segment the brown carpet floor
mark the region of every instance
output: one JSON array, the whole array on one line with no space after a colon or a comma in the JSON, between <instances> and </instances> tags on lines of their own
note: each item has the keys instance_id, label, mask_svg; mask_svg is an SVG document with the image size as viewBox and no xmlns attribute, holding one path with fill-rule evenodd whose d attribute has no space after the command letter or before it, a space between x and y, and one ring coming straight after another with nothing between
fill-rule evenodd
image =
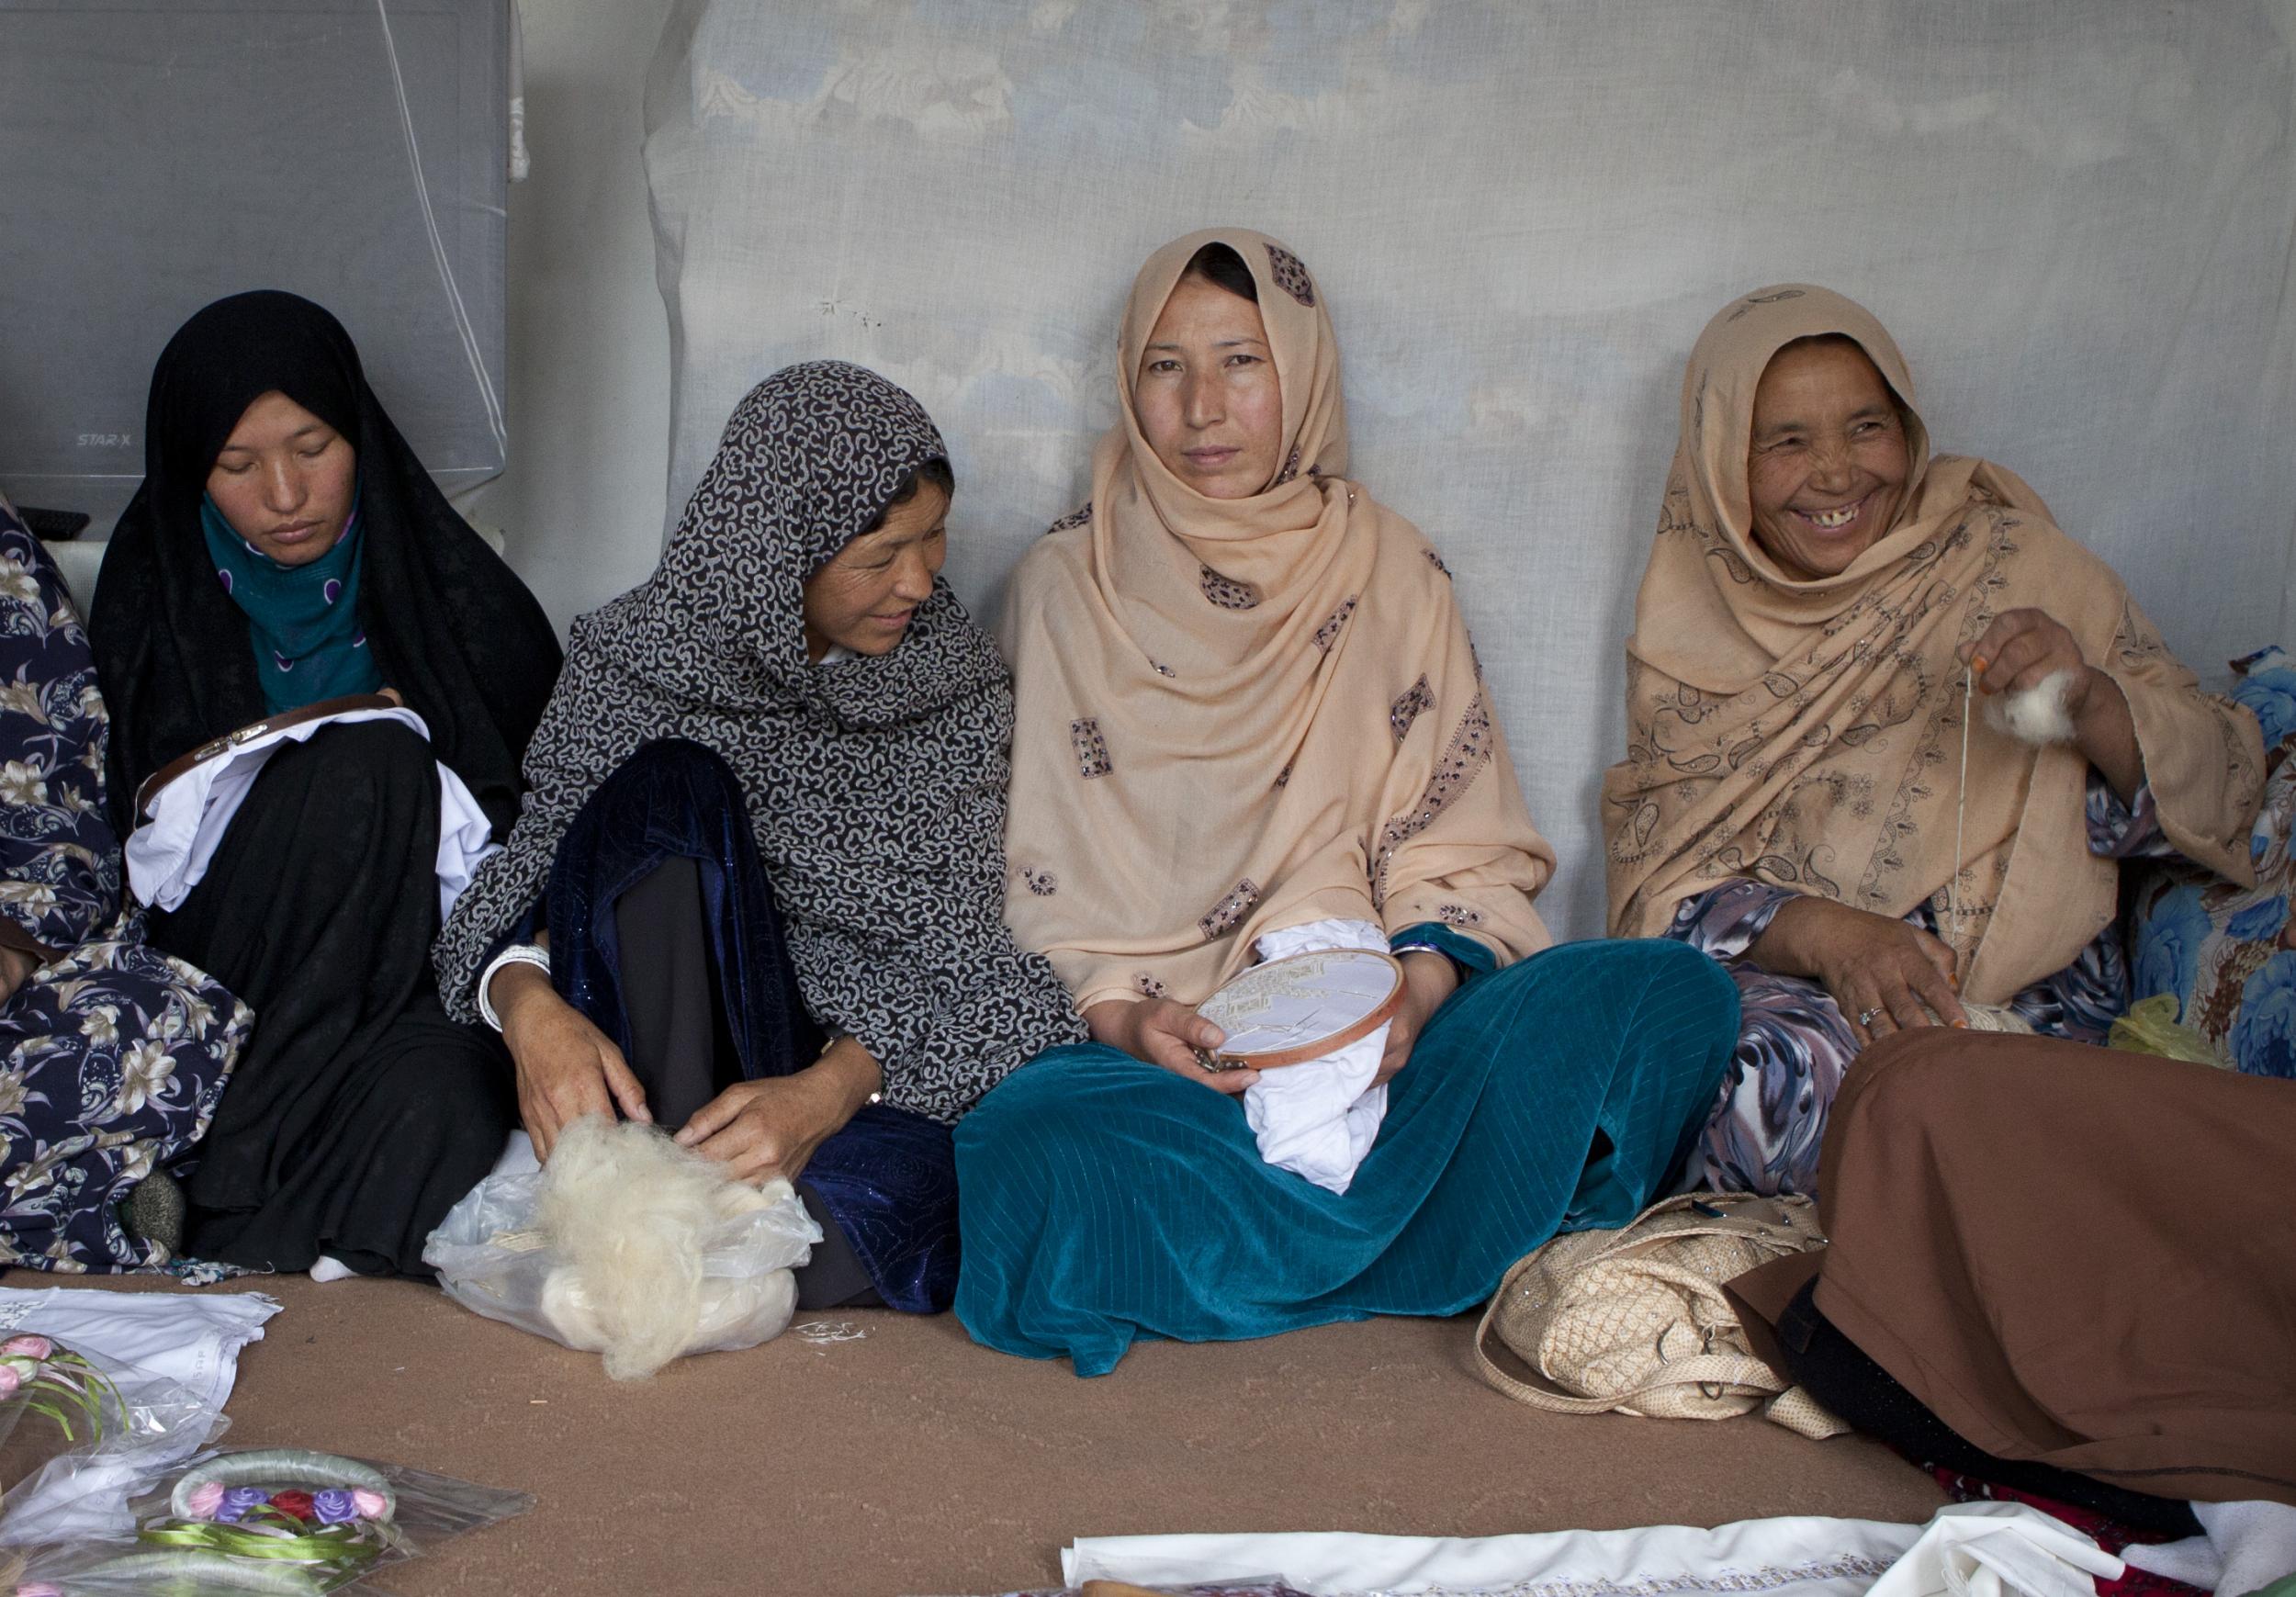
<instances>
[{"instance_id":1,"label":"brown carpet floor","mask_svg":"<svg viewBox=\"0 0 2296 1597\"><path fill-rule=\"evenodd\" d=\"M314 1284L292 1276L234 1284L273 1293L286 1307L242 1358L230 1444L307 1445L398 1462L534 1492L533 1513L448 1545L442 1557L393 1569L383 1581L396 1594L777 1593L819 1597L994 1592L1057 1582L1059 1548L1075 1536L1160 1532L1327 1529L1458 1535L1665 1523L1705 1524L1791 1513L1921 1521L1943 1500L1926 1477L1880 1446L1853 1437L1813 1444L1754 1417L1716 1424L1554 1416L1507 1401L1480 1382L1469 1348L1473 1321L1379 1320L1226 1345L1142 1344L1108 1378L1079 1381L1064 1365L1016 1360L973 1345L955 1321L851 1310L827 1316L864 1332L859 1340L817 1344L791 1334L757 1349L681 1361L647 1384L617 1386L597 1361L468 1313L429 1288L400 1280ZM9 1287L48 1284L16 1271Z\"/></svg>"}]
</instances>

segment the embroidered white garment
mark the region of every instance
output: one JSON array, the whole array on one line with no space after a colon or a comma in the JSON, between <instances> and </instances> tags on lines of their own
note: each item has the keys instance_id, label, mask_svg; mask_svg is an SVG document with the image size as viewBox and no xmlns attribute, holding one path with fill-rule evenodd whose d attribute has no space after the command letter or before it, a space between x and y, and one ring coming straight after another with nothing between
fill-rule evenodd
<instances>
[{"instance_id":1,"label":"embroidered white garment","mask_svg":"<svg viewBox=\"0 0 2296 1597\"><path fill-rule=\"evenodd\" d=\"M1975 1502L1947 1506L1933 1518L1916 1545L1871 1588L1866 1597L2094 1597L2096 1579L2117 1580L2125 1571L2121 1559L2103 1551L2092 1538L2045 1513L2016 1503Z\"/></svg>"},{"instance_id":2,"label":"embroidered white garment","mask_svg":"<svg viewBox=\"0 0 2296 1597\"><path fill-rule=\"evenodd\" d=\"M1803 1516L1739 1522L1715 1528L1657 1526L1604 1532L1572 1531L1474 1538L1440 1538L1323 1533L1139 1535L1081 1539L1063 1552L1063 1578L1071 1587L1096 1578L1154 1586L1274 1576L1322 1597L1386 1597L1391 1593L1476 1593L1490 1597L1643 1597L1659 1591L1678 1597L1759 1591L1765 1597L1895 1597L1967 1592L1973 1597L2061 1597L2065 1592L2094 1593L2090 1572L2121 1566L2061 1522L2018 1503L1948 1505L1925 1525ZM1944 1550L1980 1547L1995 1563L2020 1572L1997 1583L1944 1584Z\"/></svg>"},{"instance_id":3,"label":"embroidered white garment","mask_svg":"<svg viewBox=\"0 0 2296 1597\"><path fill-rule=\"evenodd\" d=\"M2243 1597L2296 1570L2296 1507L2263 1501L2191 1503L2192 1510L2205 1534L2164 1545L2132 1545L2123 1550L2127 1564L2229 1597Z\"/></svg>"},{"instance_id":4,"label":"embroidered white garment","mask_svg":"<svg viewBox=\"0 0 2296 1597\"><path fill-rule=\"evenodd\" d=\"M264 1322L281 1307L274 1299L257 1292L130 1293L83 1288L0 1289L0 1334L38 1332L66 1345L186 1389L219 1419L235 1381L237 1357L245 1344L263 1338ZM0 1544L67 1541L133 1531L127 1500L219 1434L220 1426L197 1434L173 1434L149 1446L121 1448L100 1462L78 1461L72 1469L51 1466L11 1488L0 1526ZM123 1396L136 1402L134 1385L123 1378Z\"/></svg>"},{"instance_id":5,"label":"embroidered white garment","mask_svg":"<svg viewBox=\"0 0 2296 1597\"><path fill-rule=\"evenodd\" d=\"M1344 1194L1377 1136L1388 1099L1385 1085L1372 1085L1391 1028L1384 1023L1369 1034L1321 1059L1264 1072L1244 1095L1244 1112L1264 1162L1291 1171L1336 1194ZM1266 933L1256 939L1255 950L1262 962L1337 947L1389 951L1388 939L1379 928L1365 921L1325 919Z\"/></svg>"},{"instance_id":6,"label":"embroidered white garment","mask_svg":"<svg viewBox=\"0 0 2296 1597\"><path fill-rule=\"evenodd\" d=\"M427 724L411 709L346 711L265 734L197 766L160 790L152 819L138 827L126 843L125 855L131 887L141 902L165 911L177 908L202 879L231 821L270 757L284 742L303 742L326 725L395 720L429 739ZM442 918L448 913L481 861L496 850L486 816L459 776L443 763L437 766L440 782L440 831L436 865Z\"/></svg>"}]
</instances>

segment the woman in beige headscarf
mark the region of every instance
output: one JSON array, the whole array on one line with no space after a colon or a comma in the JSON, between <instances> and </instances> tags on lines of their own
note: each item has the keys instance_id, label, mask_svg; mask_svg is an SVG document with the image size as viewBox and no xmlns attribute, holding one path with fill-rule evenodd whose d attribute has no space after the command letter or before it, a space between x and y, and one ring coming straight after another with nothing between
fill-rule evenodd
<instances>
[{"instance_id":1,"label":"woman in beige headscarf","mask_svg":"<svg viewBox=\"0 0 2296 1597\"><path fill-rule=\"evenodd\" d=\"M1097 1040L1043 1054L990 1094L957 1134L964 1251L957 1312L981 1342L1102 1374L1137 1335L1228 1340L1376 1312L1452 1313L1486 1297L1507 1264L1564 1225L1622 1223L1667 1179L1719 1079L1737 1018L1729 984L1691 950L1662 942L1552 950L1532 903L1554 858L1531 824L1443 563L1416 530L1349 478L1337 346L1319 287L1300 258L1263 234L1228 228L1187 236L1154 254L1137 278L1120 334L1121 418L1095 452L1092 503L1057 525L1021 565L1006 608L1005 645L1017 677L1007 915L1023 946L1050 955ZM1405 1000L1391 1024L1321 1061L1261 1073L1205 1071L1195 1052L1224 1040L1193 1007L1253 962L1332 945L1394 950L1405 965Z\"/></svg>"},{"instance_id":2,"label":"woman in beige headscarf","mask_svg":"<svg viewBox=\"0 0 2296 1597\"><path fill-rule=\"evenodd\" d=\"M2172 850L2242 882L2263 777L2259 729L2249 712L2200 691L2112 571L2055 526L2037 494L2012 472L1980 459L1930 455L1903 356L1863 308L1821 287L1784 285L1734 300L1709 323L1690 359L1682 399L1682 433L1628 646L1628 751L1605 781L1611 927L1620 936L1672 935L1730 963L1745 1005L1744 1036L1701 1149L1712 1182L1755 1190L1812 1190L1826 1114L1849 1061L1868 1040L1909 1027L1978 1024L2099 1041L2130 995L2115 927L2118 859Z\"/></svg>"}]
</instances>

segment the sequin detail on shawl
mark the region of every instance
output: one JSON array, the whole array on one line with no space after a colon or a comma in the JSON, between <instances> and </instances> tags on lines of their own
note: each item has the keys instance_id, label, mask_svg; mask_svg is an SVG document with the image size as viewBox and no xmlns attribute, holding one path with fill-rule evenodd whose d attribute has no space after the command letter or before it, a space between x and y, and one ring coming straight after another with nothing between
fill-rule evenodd
<instances>
[{"instance_id":1,"label":"sequin detail on shawl","mask_svg":"<svg viewBox=\"0 0 2296 1597\"><path fill-rule=\"evenodd\" d=\"M1302 306L1312 308L1316 302L1314 287L1307 268L1299 257L1279 245L1270 242L1267 247L1274 281Z\"/></svg>"},{"instance_id":2,"label":"sequin detail on shawl","mask_svg":"<svg viewBox=\"0 0 2296 1597\"><path fill-rule=\"evenodd\" d=\"M1224 577L1208 566L1201 566L1200 581L1203 593L1211 603L1223 609L1241 611L1255 608L1260 602L1260 595L1248 584Z\"/></svg>"},{"instance_id":3,"label":"sequin detail on shawl","mask_svg":"<svg viewBox=\"0 0 2296 1597\"><path fill-rule=\"evenodd\" d=\"M1479 692L1462 716L1459 725L1436 765L1433 777L1414 809L1389 820L1381 829L1379 850L1371 883L1374 906L1384 910L1388 889L1388 877L1393 856L1402 845L1424 830L1462 794L1491 757L1493 741L1491 723L1485 696Z\"/></svg>"},{"instance_id":4,"label":"sequin detail on shawl","mask_svg":"<svg viewBox=\"0 0 2296 1597\"><path fill-rule=\"evenodd\" d=\"M1199 923L1207 941L1215 940L1236 928L1260 899L1260 888L1249 879L1245 879L1220 901Z\"/></svg>"},{"instance_id":5,"label":"sequin detail on shawl","mask_svg":"<svg viewBox=\"0 0 2296 1597\"><path fill-rule=\"evenodd\" d=\"M1110 774L1114 769L1106 742L1096 718L1086 717L1071 721L1072 744L1082 777L1090 780Z\"/></svg>"},{"instance_id":6,"label":"sequin detail on shawl","mask_svg":"<svg viewBox=\"0 0 2296 1597\"><path fill-rule=\"evenodd\" d=\"M1394 702L1390 713L1390 725L1395 741L1400 747L1418 716L1434 706L1435 701L1427 678L1423 674L1415 683Z\"/></svg>"},{"instance_id":7,"label":"sequin detail on shawl","mask_svg":"<svg viewBox=\"0 0 2296 1597\"><path fill-rule=\"evenodd\" d=\"M1349 595L1318 628L1311 639L1318 649L1328 653L1337 638L1342 628L1358 605L1360 596Z\"/></svg>"},{"instance_id":8,"label":"sequin detail on shawl","mask_svg":"<svg viewBox=\"0 0 2296 1597\"><path fill-rule=\"evenodd\" d=\"M1093 515L1093 503L1088 500L1079 508L1059 518L1051 523L1046 530L1046 535L1070 530L1089 523Z\"/></svg>"},{"instance_id":9,"label":"sequin detail on shawl","mask_svg":"<svg viewBox=\"0 0 2296 1597\"><path fill-rule=\"evenodd\" d=\"M1023 867L1019 872L1028 890L1033 894L1039 896L1052 896L1058 892L1057 878L1051 872L1038 871Z\"/></svg>"}]
</instances>

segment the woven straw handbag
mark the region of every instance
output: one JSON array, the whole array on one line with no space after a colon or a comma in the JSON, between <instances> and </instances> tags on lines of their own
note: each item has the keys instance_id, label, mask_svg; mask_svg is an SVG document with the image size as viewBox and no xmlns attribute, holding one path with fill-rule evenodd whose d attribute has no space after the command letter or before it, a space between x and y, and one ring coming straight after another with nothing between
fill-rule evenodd
<instances>
[{"instance_id":1,"label":"woven straw handbag","mask_svg":"<svg viewBox=\"0 0 2296 1597\"><path fill-rule=\"evenodd\" d=\"M1579 1231L1554 1239L1515 1264L1501 1283L1477 1333L1476 1354L1484 1378L1501 1392L1535 1407L1567 1413L1620 1412L1653 1418L1724 1419L1763 1407L1770 1419L1818 1440L1848 1429L1753 1352L1722 1283L1770 1261L1825 1244L1813 1207L1806 1198L1695 1193L1661 1200L1620 1230ZM1516 1378L1496 1366L1489 1344L1493 1333L1529 1367L1530 1379Z\"/></svg>"}]
</instances>

